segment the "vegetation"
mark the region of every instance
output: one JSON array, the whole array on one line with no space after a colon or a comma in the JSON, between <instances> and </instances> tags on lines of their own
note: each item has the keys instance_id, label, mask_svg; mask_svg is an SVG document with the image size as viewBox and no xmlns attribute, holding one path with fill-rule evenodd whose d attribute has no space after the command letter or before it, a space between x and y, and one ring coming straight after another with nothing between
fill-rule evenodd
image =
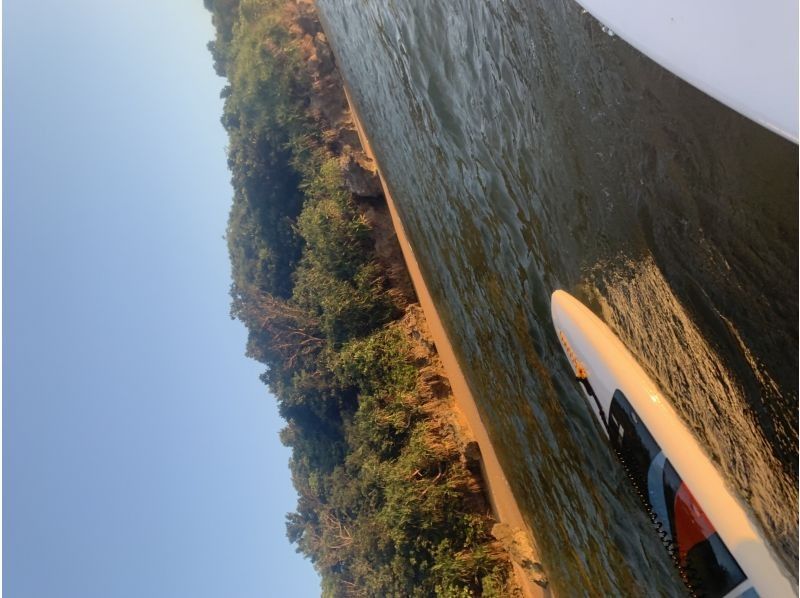
<instances>
[{"instance_id":1,"label":"vegetation","mask_svg":"<svg viewBox=\"0 0 800 598\"><path fill-rule=\"evenodd\" d=\"M498 595L504 591L509 567L489 534L491 522L475 475L467 468L454 431L441 411L442 400L423 385L403 316L405 304L392 289L374 251L374 234L355 197L345 186L338 157L309 110L314 78L302 51L302 37L314 19L309 5L282 0L204 0L216 27L216 39L209 44L217 73L227 78L223 123L229 135L228 159L234 192L227 233L232 269L232 314L248 327L247 355L266 365L262 378L277 399L286 423L280 439L292 449L291 472L299 496L297 510L287 516L287 535L320 571L324 596L453 596Z\"/></svg>"}]
</instances>

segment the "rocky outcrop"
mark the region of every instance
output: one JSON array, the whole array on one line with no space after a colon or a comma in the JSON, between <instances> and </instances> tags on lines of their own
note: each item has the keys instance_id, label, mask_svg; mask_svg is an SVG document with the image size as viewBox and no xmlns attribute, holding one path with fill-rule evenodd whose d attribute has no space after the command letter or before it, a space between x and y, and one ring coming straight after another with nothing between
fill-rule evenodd
<instances>
[{"instance_id":1,"label":"rocky outcrop","mask_svg":"<svg viewBox=\"0 0 800 598\"><path fill-rule=\"evenodd\" d=\"M339 163L345 184L350 192L359 197L382 197L382 190L379 178L375 171L369 170L361 163L357 159L352 150L351 146L345 146L349 151L344 152L339 159Z\"/></svg>"},{"instance_id":2,"label":"rocky outcrop","mask_svg":"<svg viewBox=\"0 0 800 598\"><path fill-rule=\"evenodd\" d=\"M548 581L528 539L528 534L523 530L512 527L504 523L496 523L492 529L492 534L504 548L516 569L530 581L544 588L548 587Z\"/></svg>"}]
</instances>

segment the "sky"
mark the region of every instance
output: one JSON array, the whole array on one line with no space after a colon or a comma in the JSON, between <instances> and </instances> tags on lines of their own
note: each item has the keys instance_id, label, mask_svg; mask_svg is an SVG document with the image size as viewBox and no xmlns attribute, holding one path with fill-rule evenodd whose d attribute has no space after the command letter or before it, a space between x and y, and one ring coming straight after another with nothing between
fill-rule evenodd
<instances>
[{"instance_id":1,"label":"sky","mask_svg":"<svg viewBox=\"0 0 800 598\"><path fill-rule=\"evenodd\" d=\"M319 581L309 562L297 555L285 536L284 518L297 502L288 471L289 451L278 442L279 420L275 402L258 379L263 367L244 356L245 328L228 316L230 273L224 234L231 197L219 95L224 82L214 74L206 44L213 36L210 15L199 0L4 0L3 21L3 591L8 598L227 597L318 597Z\"/></svg>"}]
</instances>

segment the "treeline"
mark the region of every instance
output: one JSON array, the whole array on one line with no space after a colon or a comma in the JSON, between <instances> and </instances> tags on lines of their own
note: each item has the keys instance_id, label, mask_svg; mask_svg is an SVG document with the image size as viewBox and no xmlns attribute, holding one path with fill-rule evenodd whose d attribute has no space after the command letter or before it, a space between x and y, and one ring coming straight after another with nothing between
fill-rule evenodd
<instances>
[{"instance_id":1,"label":"treeline","mask_svg":"<svg viewBox=\"0 0 800 598\"><path fill-rule=\"evenodd\" d=\"M232 315L248 327L247 355L266 365L262 379L276 397L286 423L280 439L293 450L290 467L299 498L296 512L287 515L287 537L311 560L321 575L323 596L441 596L506 595L509 566L490 534L491 520L474 473L463 457L462 444L442 407L444 399L425 382L408 323L409 298L395 288L375 251L376 232L365 215L365 201L346 187L342 166L343 145L310 106L321 84L309 52L325 40L310 3L285 0L204 0L216 28L216 39L209 44L217 73L227 78L223 124L229 135L228 159L234 192L227 233L232 269Z\"/></svg>"}]
</instances>

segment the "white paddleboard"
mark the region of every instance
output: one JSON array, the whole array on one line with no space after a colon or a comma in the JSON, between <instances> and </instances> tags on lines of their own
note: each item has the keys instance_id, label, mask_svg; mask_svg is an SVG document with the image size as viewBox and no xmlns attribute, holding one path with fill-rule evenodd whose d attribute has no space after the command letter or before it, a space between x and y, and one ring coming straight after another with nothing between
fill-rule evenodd
<instances>
[{"instance_id":1,"label":"white paddleboard","mask_svg":"<svg viewBox=\"0 0 800 598\"><path fill-rule=\"evenodd\" d=\"M798 0L576 0L591 14L614 33L659 64L704 92L760 124L794 142L798 143Z\"/></svg>"},{"instance_id":2,"label":"white paddleboard","mask_svg":"<svg viewBox=\"0 0 800 598\"><path fill-rule=\"evenodd\" d=\"M692 587L704 596L713 597L779 598L796 596L796 588L783 573L756 526L738 500L728 489L716 468L667 400L614 333L586 307L564 291L556 291L551 298L552 316L556 332L590 407L608 436L610 444L620 458L678 565Z\"/></svg>"}]
</instances>

